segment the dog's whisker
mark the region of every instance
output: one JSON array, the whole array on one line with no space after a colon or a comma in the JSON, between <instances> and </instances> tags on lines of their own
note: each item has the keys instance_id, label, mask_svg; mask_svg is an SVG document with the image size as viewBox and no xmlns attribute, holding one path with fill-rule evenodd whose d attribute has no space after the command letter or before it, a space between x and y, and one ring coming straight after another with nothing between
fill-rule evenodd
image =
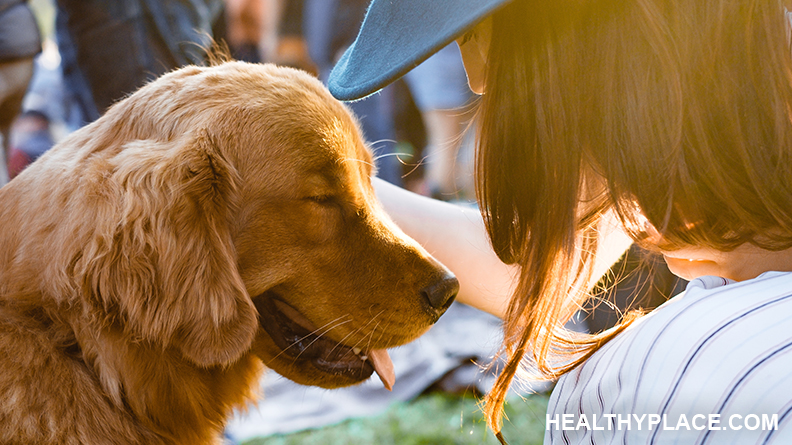
<instances>
[{"instance_id":1,"label":"dog's whisker","mask_svg":"<svg viewBox=\"0 0 792 445\"><path fill-rule=\"evenodd\" d=\"M380 331L379 329L379 336L377 339L377 343L381 343L382 338L385 334L385 330L381 329ZM382 320L389 323L391 319L391 318L396 315L392 311L388 316L386 320ZM373 331L372 329L372 335L376 332L376 328L380 326L381 322L378 322L377 325Z\"/></svg>"},{"instance_id":2,"label":"dog's whisker","mask_svg":"<svg viewBox=\"0 0 792 445\"><path fill-rule=\"evenodd\" d=\"M374 158L376 162L377 161L384 158L391 157L395 156L400 164L403 165L408 165L402 158L402 156L407 158L411 158L413 155L409 153L405 153L401 152L399 153L388 153L382 154Z\"/></svg>"},{"instance_id":3,"label":"dog's whisker","mask_svg":"<svg viewBox=\"0 0 792 445\"><path fill-rule=\"evenodd\" d=\"M311 334L321 336L333 329L344 324L352 321L351 314L344 314L334 319L315 329ZM331 326L335 323L347 317L349 317L348 319L334 326ZM324 329L325 331L320 334L316 334Z\"/></svg>"},{"instance_id":4,"label":"dog's whisker","mask_svg":"<svg viewBox=\"0 0 792 445\"><path fill-rule=\"evenodd\" d=\"M387 311L384 309L372 316L366 324L361 327L361 328L365 328L367 326L371 323L377 320L377 318Z\"/></svg>"},{"instance_id":5,"label":"dog's whisker","mask_svg":"<svg viewBox=\"0 0 792 445\"><path fill-rule=\"evenodd\" d=\"M329 352L335 351L339 346L343 346L344 341L350 336L353 335L361 330L361 327L349 333L343 337L341 341L336 343L330 350ZM324 335L331 330L336 328L342 325L347 322L344 322L332 327L328 329L323 333L317 336L308 346L312 345L315 342ZM347 320L350 321L352 320Z\"/></svg>"},{"instance_id":6,"label":"dog's whisker","mask_svg":"<svg viewBox=\"0 0 792 445\"><path fill-rule=\"evenodd\" d=\"M385 311L383 308L379 313L372 317L363 325L357 328L343 337L336 347L335 345L331 351L334 351L338 346L342 346L345 342L347 338L365 330L370 324L376 320L376 318L383 314ZM369 330L369 333L364 336L361 340L359 340L354 344L348 347L354 349L363 349L358 347L365 339L373 334L373 330ZM367 351L371 348L366 348ZM370 347L370 341L369 344Z\"/></svg>"},{"instance_id":7,"label":"dog's whisker","mask_svg":"<svg viewBox=\"0 0 792 445\"><path fill-rule=\"evenodd\" d=\"M331 330L337 328L337 327L352 321L351 318L343 321L340 320L350 316L347 314L337 317L337 318L326 323L322 326L307 334L294 342L286 348L274 356L276 358L284 354L287 350L313 335L317 337L307 346L311 345L316 341ZM300 352L297 357L301 356Z\"/></svg>"},{"instance_id":8,"label":"dog's whisker","mask_svg":"<svg viewBox=\"0 0 792 445\"><path fill-rule=\"evenodd\" d=\"M352 321L351 317L350 319L344 321L334 325L330 325L334 322L327 323L321 328L316 329L312 333L305 336L301 338L301 339L294 343L295 344L313 335L316 337L306 346L306 348L311 346L323 336L332 330L342 325ZM344 315L346 316L338 317L336 320L349 316L350 315ZM321 330L325 328L323 327L328 327L322 333ZM334 347L332 350L335 350L335 345ZM298 357L302 354L300 353L297 357Z\"/></svg>"},{"instance_id":9,"label":"dog's whisker","mask_svg":"<svg viewBox=\"0 0 792 445\"><path fill-rule=\"evenodd\" d=\"M348 338L359 333L360 332L366 329L366 327L370 324L371 320L364 325L360 326L343 337L341 341L339 342L338 346L341 346L346 340ZM360 341L359 341L354 344L347 347L350 347L354 349L358 347Z\"/></svg>"},{"instance_id":10,"label":"dog's whisker","mask_svg":"<svg viewBox=\"0 0 792 445\"><path fill-rule=\"evenodd\" d=\"M341 163L348 161L358 162L364 164L374 167L375 166L374 163L359 159L355 158L348 157L341 160Z\"/></svg>"},{"instance_id":11,"label":"dog's whisker","mask_svg":"<svg viewBox=\"0 0 792 445\"><path fill-rule=\"evenodd\" d=\"M372 141L367 144L370 149L373 153L374 152L378 151L374 147L380 144L385 143L389 143L396 144L399 142L394 139L383 138L375 141Z\"/></svg>"},{"instance_id":12,"label":"dog's whisker","mask_svg":"<svg viewBox=\"0 0 792 445\"><path fill-rule=\"evenodd\" d=\"M379 155L374 158L375 162L381 159L394 156L398 158L400 156L408 157L412 157L413 156L409 153L402 152L398 152L394 153L386 153ZM401 158L398 159L401 161Z\"/></svg>"},{"instance_id":13,"label":"dog's whisker","mask_svg":"<svg viewBox=\"0 0 792 445\"><path fill-rule=\"evenodd\" d=\"M379 316L383 314L386 311L383 309L378 313L370 318L366 323L357 329L356 329L355 333L360 332L367 328L371 323L376 321ZM378 321L374 328L369 330L369 332L366 336L373 334L379 324L379 322Z\"/></svg>"},{"instance_id":14,"label":"dog's whisker","mask_svg":"<svg viewBox=\"0 0 792 445\"><path fill-rule=\"evenodd\" d=\"M344 336L331 350L331 352L336 350L340 345L341 347L346 340L346 339L355 334L361 331L361 330L362 329L358 328ZM357 346L357 344L350 346L353 350L357 347Z\"/></svg>"},{"instance_id":15,"label":"dog's whisker","mask_svg":"<svg viewBox=\"0 0 792 445\"><path fill-rule=\"evenodd\" d=\"M380 324L380 322L377 322L377 323L373 329L362 339L361 338L361 342L366 340L367 338L367 349L371 350L371 346L373 342L373 336Z\"/></svg>"},{"instance_id":16,"label":"dog's whisker","mask_svg":"<svg viewBox=\"0 0 792 445\"><path fill-rule=\"evenodd\" d=\"M307 334L297 341L301 341L311 336L315 336L317 340L327 333L336 328L352 321L351 319L340 321L340 320L348 315L344 315L346 316L339 317L332 321L331 321Z\"/></svg>"},{"instance_id":17,"label":"dog's whisker","mask_svg":"<svg viewBox=\"0 0 792 445\"><path fill-rule=\"evenodd\" d=\"M368 330L369 332L363 337L350 347L355 348L370 350L371 343L370 339L373 335L380 323L378 321L373 329ZM355 334L364 330L381 315L386 311L382 310L377 314L370 318L368 322L351 333L347 335L344 339L348 338L350 335ZM359 348L360 345L365 342L368 337L369 339L367 348Z\"/></svg>"}]
</instances>

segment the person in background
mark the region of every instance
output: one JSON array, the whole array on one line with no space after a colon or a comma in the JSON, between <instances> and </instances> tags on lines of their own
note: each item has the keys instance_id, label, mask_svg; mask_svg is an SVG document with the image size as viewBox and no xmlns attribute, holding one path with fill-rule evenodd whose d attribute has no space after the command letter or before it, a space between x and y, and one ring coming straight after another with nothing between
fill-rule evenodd
<instances>
[{"instance_id":1,"label":"person in background","mask_svg":"<svg viewBox=\"0 0 792 445\"><path fill-rule=\"evenodd\" d=\"M301 11L302 17L302 31L311 60L317 65L320 80L326 82L331 69L340 56L353 40L367 8L369 0L305 0ZM394 120L394 96L395 92L393 88L384 88L382 91L365 99L349 104L351 109L359 119L365 138L371 142L379 177L395 185L402 185L402 164L396 152L396 132Z\"/></svg>"},{"instance_id":2,"label":"person in background","mask_svg":"<svg viewBox=\"0 0 792 445\"><path fill-rule=\"evenodd\" d=\"M41 51L41 37L36 20L26 1L22 0L0 0L0 136L3 140L2 151L0 155L0 187L9 181L7 166L11 125L19 113L27 87L33 75L33 57Z\"/></svg>"},{"instance_id":3,"label":"person in background","mask_svg":"<svg viewBox=\"0 0 792 445\"><path fill-rule=\"evenodd\" d=\"M423 194L447 201L469 199L473 196L464 186L465 180L469 172L461 167L469 165L460 159L460 149L464 140L464 131L470 122L471 116L468 109L474 97L467 85L467 81L458 46L453 43L443 48L405 75L404 79L420 112L426 133L427 143L423 150L424 163Z\"/></svg>"},{"instance_id":4,"label":"person in background","mask_svg":"<svg viewBox=\"0 0 792 445\"><path fill-rule=\"evenodd\" d=\"M328 86L337 99L352 100L367 96L396 79L454 39L458 41L472 91L482 94L478 119L477 185L480 213L426 198L374 180L381 201L394 220L455 273L462 285L457 299L504 318L503 354L507 361L486 401L486 416L500 441L506 443L500 432L503 397L520 370L549 379L560 377L549 402L545 443L791 443L792 439L792 248L792 64L789 15L778 0L593 0L588 2L523 0L373 0L357 38L332 70ZM632 242L663 256L671 271L690 282L685 291L647 315L629 313L612 329L594 334L574 334L562 326L589 295L591 288ZM655 428L637 425L632 418L649 418ZM747 419L769 419L761 428Z\"/></svg>"},{"instance_id":5,"label":"person in background","mask_svg":"<svg viewBox=\"0 0 792 445\"><path fill-rule=\"evenodd\" d=\"M61 56L64 80L67 86L80 101L85 123L95 120L111 105L163 73L188 64L205 65L207 53L214 41L221 41L225 36L224 0L57 0L56 33Z\"/></svg>"},{"instance_id":6,"label":"person in background","mask_svg":"<svg viewBox=\"0 0 792 445\"><path fill-rule=\"evenodd\" d=\"M41 111L33 110L28 110L20 114L14 122L11 132L11 140L9 153L8 168L10 179L14 178L26 167L42 155L54 145L53 137L50 131L50 118Z\"/></svg>"},{"instance_id":7,"label":"person in background","mask_svg":"<svg viewBox=\"0 0 792 445\"><path fill-rule=\"evenodd\" d=\"M227 27L226 37L232 57L237 60L258 63L267 59L262 56L262 41L264 37L264 31L268 11L264 0L225 0L225 12Z\"/></svg>"}]
</instances>

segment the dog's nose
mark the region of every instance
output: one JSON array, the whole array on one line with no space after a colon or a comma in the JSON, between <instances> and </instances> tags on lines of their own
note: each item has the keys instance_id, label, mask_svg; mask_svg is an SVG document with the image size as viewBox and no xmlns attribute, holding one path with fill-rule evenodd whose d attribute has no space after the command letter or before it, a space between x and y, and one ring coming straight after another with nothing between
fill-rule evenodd
<instances>
[{"instance_id":1,"label":"dog's nose","mask_svg":"<svg viewBox=\"0 0 792 445\"><path fill-rule=\"evenodd\" d=\"M439 309L446 309L453 301L459 290L459 283L455 276L450 273L446 273L443 277L426 287L421 291L429 303L432 308Z\"/></svg>"}]
</instances>

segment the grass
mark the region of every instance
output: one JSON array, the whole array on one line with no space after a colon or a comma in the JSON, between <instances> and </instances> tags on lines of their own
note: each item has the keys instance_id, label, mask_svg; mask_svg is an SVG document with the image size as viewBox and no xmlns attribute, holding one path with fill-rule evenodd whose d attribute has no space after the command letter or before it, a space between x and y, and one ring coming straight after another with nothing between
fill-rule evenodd
<instances>
[{"instance_id":1,"label":"grass","mask_svg":"<svg viewBox=\"0 0 792 445\"><path fill-rule=\"evenodd\" d=\"M488 428L475 398L471 396L459 396L440 393L433 393L422 396L411 402L396 404L377 417L349 420L340 424L320 429L285 435L278 435L246 441L243 445L349 445L366 444L389 445L495 445L499 443ZM505 410L509 420L504 420L503 434L508 443L524 445L541 444L543 440L545 415L548 399L547 395L532 395L525 399L514 398L507 404Z\"/></svg>"}]
</instances>

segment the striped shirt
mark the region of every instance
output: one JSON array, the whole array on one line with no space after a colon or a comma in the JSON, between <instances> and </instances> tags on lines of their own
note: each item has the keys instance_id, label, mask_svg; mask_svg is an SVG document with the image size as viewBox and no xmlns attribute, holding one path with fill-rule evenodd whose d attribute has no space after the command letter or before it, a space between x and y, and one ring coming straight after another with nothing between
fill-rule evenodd
<instances>
[{"instance_id":1,"label":"striped shirt","mask_svg":"<svg viewBox=\"0 0 792 445\"><path fill-rule=\"evenodd\" d=\"M740 282L709 276L691 280L685 291L635 323L599 350L583 364L561 378L552 393L546 418L545 444L792 444L792 272L767 272L754 279Z\"/></svg>"}]
</instances>

